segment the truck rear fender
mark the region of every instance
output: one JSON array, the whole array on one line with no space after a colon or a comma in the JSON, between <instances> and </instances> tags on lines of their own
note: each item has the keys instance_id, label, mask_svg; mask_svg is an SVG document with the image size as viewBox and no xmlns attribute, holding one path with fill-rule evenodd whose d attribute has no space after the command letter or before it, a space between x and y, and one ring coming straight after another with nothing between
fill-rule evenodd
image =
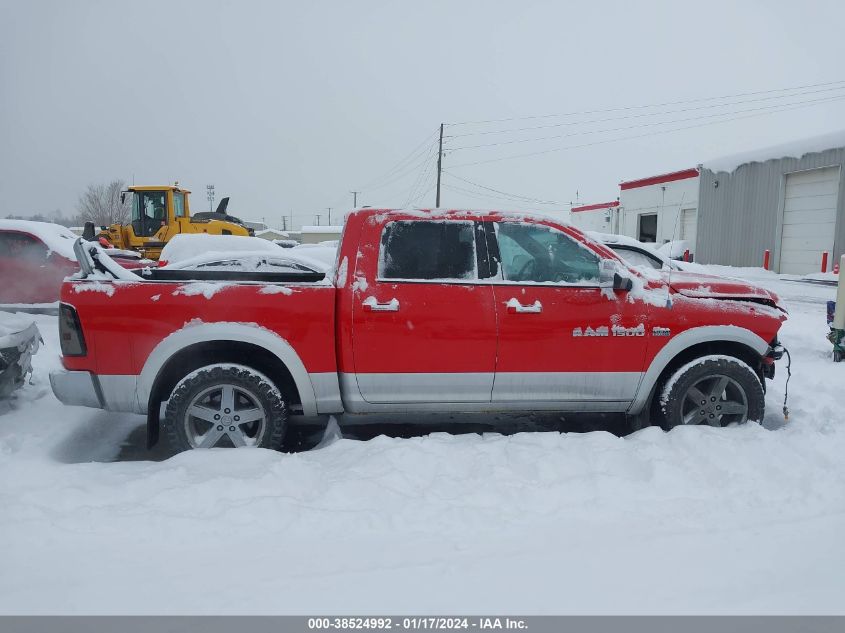
<instances>
[{"instance_id":1,"label":"truck rear fender","mask_svg":"<svg viewBox=\"0 0 845 633\"><path fill-rule=\"evenodd\" d=\"M689 329L675 336L660 350L643 375L635 397L628 411L629 414L638 414L648 405L656 388L667 373L680 363L684 363L699 355L721 353L737 357L751 365L754 370L758 370L757 363L768 350L769 344L761 337L748 329L736 326L703 326Z\"/></svg>"},{"instance_id":2,"label":"truck rear fender","mask_svg":"<svg viewBox=\"0 0 845 633\"><path fill-rule=\"evenodd\" d=\"M275 372L266 372L284 384L277 385L282 389L289 388L284 382L289 381L296 390L295 394L287 393L286 397L298 400L304 415L340 412L340 393L336 372L309 373L295 350L286 340L269 330L254 324L226 322L190 324L164 338L149 355L138 378L137 391L139 410L145 412L159 404L168 394L164 393L175 375L174 362L181 372L188 367L186 373L206 364L205 359L218 363L228 353L226 360L250 366L251 361L266 364L268 358L278 360ZM253 347L254 353L248 351Z\"/></svg>"}]
</instances>

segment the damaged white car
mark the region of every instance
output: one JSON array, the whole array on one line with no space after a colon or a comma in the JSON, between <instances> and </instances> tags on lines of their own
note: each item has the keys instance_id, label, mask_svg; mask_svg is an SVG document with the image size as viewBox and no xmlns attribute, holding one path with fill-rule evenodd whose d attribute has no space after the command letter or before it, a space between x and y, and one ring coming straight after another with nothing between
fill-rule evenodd
<instances>
[{"instance_id":1,"label":"damaged white car","mask_svg":"<svg viewBox=\"0 0 845 633\"><path fill-rule=\"evenodd\" d=\"M6 398L15 390L24 384L26 377L32 372L31 358L37 351L42 340L39 330L34 322L20 315L0 312L0 399Z\"/></svg>"}]
</instances>

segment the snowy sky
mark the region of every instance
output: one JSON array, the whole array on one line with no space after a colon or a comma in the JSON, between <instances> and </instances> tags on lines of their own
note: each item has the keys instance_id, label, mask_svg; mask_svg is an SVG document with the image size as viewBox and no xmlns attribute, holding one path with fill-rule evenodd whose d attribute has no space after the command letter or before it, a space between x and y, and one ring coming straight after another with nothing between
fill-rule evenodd
<instances>
[{"instance_id":1,"label":"snowy sky","mask_svg":"<svg viewBox=\"0 0 845 633\"><path fill-rule=\"evenodd\" d=\"M615 199L619 181L688 167L711 158L845 128L844 3L763 1L691 3L667 2L387 2L141 2L0 0L0 216L61 210L70 215L86 184L119 178L142 185L178 181L195 192L193 209L206 210L205 185L214 182L218 195L231 195L230 213L280 226L282 214L294 213L294 224L310 224L330 206L334 216L352 206L351 189L362 190L358 204L377 206L434 205L434 134L439 123L515 119L493 123L447 126L443 204L452 207L551 209L576 200L591 202ZM683 101L650 109L634 107ZM523 198L557 203L538 205Z\"/></svg>"}]
</instances>

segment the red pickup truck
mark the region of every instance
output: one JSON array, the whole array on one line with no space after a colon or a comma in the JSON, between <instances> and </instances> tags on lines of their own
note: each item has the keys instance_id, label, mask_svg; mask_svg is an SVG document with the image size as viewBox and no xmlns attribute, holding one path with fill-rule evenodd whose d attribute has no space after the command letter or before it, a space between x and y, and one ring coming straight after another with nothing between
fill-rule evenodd
<instances>
[{"instance_id":1,"label":"red pickup truck","mask_svg":"<svg viewBox=\"0 0 845 633\"><path fill-rule=\"evenodd\" d=\"M764 417L764 379L774 376L774 362L783 352L776 335L786 315L774 294L735 279L631 268L607 248L567 225L545 217L494 212L366 210L349 214L331 273L270 261L238 270L217 266L172 270L167 267L130 272L114 265L97 245L77 243L83 273L63 285L59 322L64 370L50 376L54 392L63 403L148 414L148 442L157 440L160 424L176 449L234 446L280 447L289 415L439 411L616 411L669 428L681 424L725 425Z\"/></svg>"}]
</instances>

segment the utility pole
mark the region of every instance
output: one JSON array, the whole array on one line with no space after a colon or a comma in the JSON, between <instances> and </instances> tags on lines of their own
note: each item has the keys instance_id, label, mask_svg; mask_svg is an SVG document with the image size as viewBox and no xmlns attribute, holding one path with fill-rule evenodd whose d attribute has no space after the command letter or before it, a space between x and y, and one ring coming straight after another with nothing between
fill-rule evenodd
<instances>
[{"instance_id":1,"label":"utility pole","mask_svg":"<svg viewBox=\"0 0 845 633\"><path fill-rule=\"evenodd\" d=\"M315 215L316 221L316 225L319 226L320 226L320 222L321 214L317 214Z\"/></svg>"},{"instance_id":2,"label":"utility pole","mask_svg":"<svg viewBox=\"0 0 845 633\"><path fill-rule=\"evenodd\" d=\"M331 220L331 214L332 208L330 207L327 208L328 214L328 224L330 227L332 223Z\"/></svg>"},{"instance_id":3,"label":"utility pole","mask_svg":"<svg viewBox=\"0 0 845 633\"><path fill-rule=\"evenodd\" d=\"M353 195L353 208L357 208L357 198L359 193L362 193L359 191L351 191L350 193L354 194Z\"/></svg>"},{"instance_id":4,"label":"utility pole","mask_svg":"<svg viewBox=\"0 0 845 633\"><path fill-rule=\"evenodd\" d=\"M443 134L444 126L442 122L440 125L438 158L437 163L437 173L436 196L436 208L440 208L441 196L441 182L442 160Z\"/></svg>"},{"instance_id":5,"label":"utility pole","mask_svg":"<svg viewBox=\"0 0 845 633\"><path fill-rule=\"evenodd\" d=\"M287 230L287 217L283 215L281 218L283 223L282 230L286 232Z\"/></svg>"}]
</instances>

